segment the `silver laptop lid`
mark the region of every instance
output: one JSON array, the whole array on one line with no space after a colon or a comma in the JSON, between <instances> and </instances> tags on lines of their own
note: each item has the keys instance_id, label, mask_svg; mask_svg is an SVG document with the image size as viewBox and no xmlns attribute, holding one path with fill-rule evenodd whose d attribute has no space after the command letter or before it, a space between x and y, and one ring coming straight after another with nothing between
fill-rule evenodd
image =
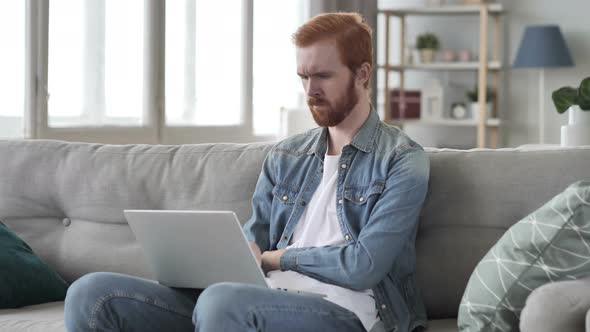
<instances>
[{"instance_id":1,"label":"silver laptop lid","mask_svg":"<svg viewBox=\"0 0 590 332\"><path fill-rule=\"evenodd\" d=\"M143 249L147 261L153 272L155 279L167 286L183 288L205 288L214 283L223 282L238 282L252 284L267 287L264 275L253 254L234 211L195 211L173 210L125 210L124 214L137 240Z\"/></svg>"}]
</instances>

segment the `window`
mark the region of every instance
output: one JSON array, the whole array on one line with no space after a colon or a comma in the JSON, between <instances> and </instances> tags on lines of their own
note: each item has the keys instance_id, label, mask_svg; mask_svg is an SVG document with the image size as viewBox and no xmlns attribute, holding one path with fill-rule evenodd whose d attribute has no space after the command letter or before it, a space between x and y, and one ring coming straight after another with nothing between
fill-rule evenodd
<instances>
[{"instance_id":1,"label":"window","mask_svg":"<svg viewBox=\"0 0 590 332\"><path fill-rule=\"evenodd\" d=\"M234 6L228 6L228 2L220 1L179 0L166 2L166 51L165 55L166 63L166 123L172 125L184 125L218 126L237 125L242 123L242 67L243 49L242 42L243 36L242 1L233 1Z\"/></svg>"},{"instance_id":2,"label":"window","mask_svg":"<svg viewBox=\"0 0 590 332\"><path fill-rule=\"evenodd\" d=\"M49 96L48 103L49 127L101 126L108 125L142 125L144 121L142 114L143 56L143 0L109 1L51 0L49 4L48 89Z\"/></svg>"},{"instance_id":3,"label":"window","mask_svg":"<svg viewBox=\"0 0 590 332\"><path fill-rule=\"evenodd\" d=\"M295 48L290 38L297 28L307 20L308 12L306 0L256 0L254 4L253 95L254 132L259 135L279 135L281 109L287 109L306 108L304 92L299 78L296 74ZM289 14L283 15L275 15L280 12Z\"/></svg>"},{"instance_id":4,"label":"window","mask_svg":"<svg viewBox=\"0 0 590 332\"><path fill-rule=\"evenodd\" d=\"M104 26L105 34L105 113L107 121L116 124L133 124L137 125L144 124L146 120L143 116L142 106L143 70L143 33L144 11L143 0L136 0L114 1L105 1L105 22Z\"/></svg>"},{"instance_id":5,"label":"window","mask_svg":"<svg viewBox=\"0 0 590 332\"><path fill-rule=\"evenodd\" d=\"M17 106L0 109L0 130L4 127L17 128L21 136L24 122L28 137L111 143L154 143L171 144L209 142L243 142L273 139L279 128L281 107L293 108L302 105L302 89L296 74L294 50L289 37L305 17L308 0L286 0L281 2L265 0L212 1L188 0L161 1L157 0L50 0L31 0L19 5L17 1L5 1L0 4L1 26L11 34L0 34L4 45L9 45L8 59L0 64L10 70L8 75L0 76L0 82L12 99L2 98L4 103L12 103ZM20 121L17 127L8 118ZM258 71L253 79L253 66ZM13 14L19 10L25 15ZM1 136L8 135L4 129Z\"/></svg>"},{"instance_id":6,"label":"window","mask_svg":"<svg viewBox=\"0 0 590 332\"><path fill-rule=\"evenodd\" d=\"M25 1L0 1L0 44L2 47L0 67L0 138L8 138L23 137L24 99L25 84L24 80L25 76Z\"/></svg>"}]
</instances>

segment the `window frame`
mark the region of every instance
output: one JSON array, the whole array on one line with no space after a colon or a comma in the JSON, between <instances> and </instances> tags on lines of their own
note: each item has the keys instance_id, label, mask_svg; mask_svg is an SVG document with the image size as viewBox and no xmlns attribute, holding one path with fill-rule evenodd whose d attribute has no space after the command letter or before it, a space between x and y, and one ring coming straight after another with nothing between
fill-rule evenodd
<instances>
[{"instance_id":1,"label":"window frame","mask_svg":"<svg viewBox=\"0 0 590 332\"><path fill-rule=\"evenodd\" d=\"M165 99L165 1L157 0L144 0L144 42L143 93L142 108L146 120L144 126L121 126L117 125L62 127L50 127L48 120L48 47L49 5L51 0L26 0L26 12L25 45L26 49L25 70L25 107L24 126L25 138L47 139L114 144L145 143L150 144L169 144L227 142L249 142L275 139L273 137L255 136L253 125L253 24L254 0L242 0L242 49L243 47L241 82L241 121L240 125L216 126L166 126Z\"/></svg>"},{"instance_id":2,"label":"window frame","mask_svg":"<svg viewBox=\"0 0 590 332\"><path fill-rule=\"evenodd\" d=\"M0 140L6 140L23 138L25 133L24 132L26 126L24 123L25 119L24 110L26 99L26 94L25 96L27 82L24 78L21 82L22 94L22 98L16 107L17 114L9 113L0 114ZM26 48L26 41L27 37L26 33L27 15L27 3L23 2L19 10L24 10L16 14L9 11L9 15L23 15L24 21L20 27L14 27L17 29L24 29L22 36L23 48ZM26 61L27 53L25 49L20 49L23 51L22 55L24 60L20 69L22 70L21 75L26 75ZM3 45L6 47L10 48L15 45ZM5 61L13 66L15 65L8 60ZM0 98L4 98L4 94L0 94ZM12 80L10 84L15 84ZM7 91L2 91L3 93L7 93ZM5 103L2 107L6 107ZM10 33L8 29L6 32ZM3 57L2 60L6 60Z\"/></svg>"}]
</instances>

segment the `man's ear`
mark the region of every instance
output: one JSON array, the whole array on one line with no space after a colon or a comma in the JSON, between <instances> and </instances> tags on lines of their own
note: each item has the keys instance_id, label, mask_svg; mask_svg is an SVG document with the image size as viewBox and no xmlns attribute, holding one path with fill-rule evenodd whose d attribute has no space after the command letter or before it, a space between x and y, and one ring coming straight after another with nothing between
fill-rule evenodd
<instances>
[{"instance_id":1,"label":"man's ear","mask_svg":"<svg viewBox=\"0 0 590 332\"><path fill-rule=\"evenodd\" d=\"M371 66L369 63L365 62L361 64L361 65L356 71L356 83L361 86L364 86L366 82L370 80L371 74Z\"/></svg>"}]
</instances>

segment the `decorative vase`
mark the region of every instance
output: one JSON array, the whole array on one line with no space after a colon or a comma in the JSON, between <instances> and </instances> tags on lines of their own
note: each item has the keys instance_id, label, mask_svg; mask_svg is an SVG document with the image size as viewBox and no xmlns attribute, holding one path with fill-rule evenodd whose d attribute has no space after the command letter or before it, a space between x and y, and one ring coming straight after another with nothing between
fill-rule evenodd
<instances>
[{"instance_id":1,"label":"decorative vase","mask_svg":"<svg viewBox=\"0 0 590 332\"><path fill-rule=\"evenodd\" d=\"M491 2L488 0L463 0L463 2L465 5L482 4L487 2Z\"/></svg>"},{"instance_id":2,"label":"decorative vase","mask_svg":"<svg viewBox=\"0 0 590 332\"><path fill-rule=\"evenodd\" d=\"M470 105L471 116L476 122L479 121L480 112L479 111L479 103L477 102L472 102ZM490 102L486 103L486 119L490 119L492 114L492 104L493 103Z\"/></svg>"},{"instance_id":3,"label":"decorative vase","mask_svg":"<svg viewBox=\"0 0 590 332\"><path fill-rule=\"evenodd\" d=\"M445 4L445 0L427 0L426 3L427 6L441 6Z\"/></svg>"},{"instance_id":4,"label":"decorative vase","mask_svg":"<svg viewBox=\"0 0 590 332\"><path fill-rule=\"evenodd\" d=\"M459 61L464 62L468 62L472 59L470 50L466 49L462 49L464 50L459 51Z\"/></svg>"},{"instance_id":5,"label":"decorative vase","mask_svg":"<svg viewBox=\"0 0 590 332\"><path fill-rule=\"evenodd\" d=\"M452 62L456 60L456 54L454 50L450 49L446 49L441 52L441 60L445 62Z\"/></svg>"},{"instance_id":6,"label":"decorative vase","mask_svg":"<svg viewBox=\"0 0 590 332\"><path fill-rule=\"evenodd\" d=\"M420 49L420 60L422 64L432 63L434 59L435 51L434 49Z\"/></svg>"},{"instance_id":7,"label":"decorative vase","mask_svg":"<svg viewBox=\"0 0 590 332\"><path fill-rule=\"evenodd\" d=\"M573 105L567 110L568 116L568 125L561 126L561 147L586 145L590 145L590 111L581 110L578 105Z\"/></svg>"}]
</instances>

